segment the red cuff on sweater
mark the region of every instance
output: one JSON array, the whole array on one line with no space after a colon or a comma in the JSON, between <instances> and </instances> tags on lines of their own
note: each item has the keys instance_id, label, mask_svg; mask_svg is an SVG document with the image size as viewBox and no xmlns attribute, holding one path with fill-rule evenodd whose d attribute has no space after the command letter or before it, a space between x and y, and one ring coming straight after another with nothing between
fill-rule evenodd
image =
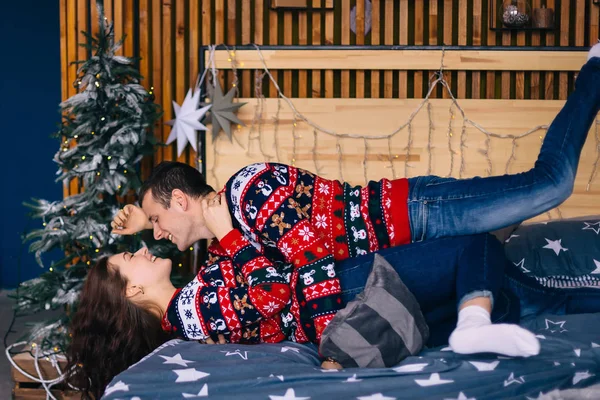
<instances>
[{"instance_id":1,"label":"red cuff on sweater","mask_svg":"<svg viewBox=\"0 0 600 400\"><path fill-rule=\"evenodd\" d=\"M221 246L227 253L231 258L235 255L239 249L246 246L248 242L242 235L240 231L236 229L233 229L223 237L219 242Z\"/></svg>"}]
</instances>

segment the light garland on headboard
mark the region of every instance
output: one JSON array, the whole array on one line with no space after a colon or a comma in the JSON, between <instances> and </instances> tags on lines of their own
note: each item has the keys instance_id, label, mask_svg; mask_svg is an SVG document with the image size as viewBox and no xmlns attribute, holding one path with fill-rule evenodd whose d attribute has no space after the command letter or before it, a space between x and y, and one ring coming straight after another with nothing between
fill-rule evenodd
<instances>
[{"instance_id":1,"label":"light garland on headboard","mask_svg":"<svg viewBox=\"0 0 600 400\"><path fill-rule=\"evenodd\" d=\"M435 88L440 84L451 100L449 111L449 120L447 129L448 149L450 156L450 166L447 176L451 176L454 170L457 152L452 147L452 138L455 132L454 122L458 115L461 120L460 133L460 150L459 179L464 176L465 167L466 129L472 127L486 136L484 148L478 151L486 158L488 166L486 171L489 177L493 174L493 166L490 154L490 143L492 138L512 140L511 153L505 165L505 173L509 173L509 169L516 156L517 141L540 131L547 131L549 125L539 125L519 134L502 134L490 131L469 118L458 102L444 76L443 66L445 51L443 50L439 69L429 78L429 88L425 97L402 124L388 134L376 135L368 135L353 133L342 133L323 127L311 120L297 109L293 101L284 94L268 67L259 46L254 45L263 67L263 71L256 70L254 79L256 104L249 132L246 150L249 156L252 142L256 141L262 158L266 161L276 160L280 162L278 134L279 116L284 101L293 113L291 165L295 165L297 158L297 143L302 137L297 135L296 128L300 122L312 127L313 135L312 159L317 175L321 170L318 162L317 143L319 133L335 137L339 175L339 179L344 180L342 165L343 153L341 144L343 139L362 139L364 144L364 154L362 162L363 173L366 184L368 164L369 140L387 140L388 159L393 178L398 178L394 162L400 155L394 155L391 139L402 131L407 130L407 144L404 148L406 157L404 172L405 177L409 177L409 158L413 142L412 121L425 106L428 114L428 139L426 150L428 157L427 175L432 172L432 137L434 129L430 98ZM277 92L277 109L273 118L274 130L274 155L267 154L263 147L263 118L265 99L262 89L263 79L267 75ZM600 163L600 119L595 123L596 157L586 188L588 192L597 175L597 170ZM236 52L224 46L229 53L233 78L232 86L237 88L238 82ZM214 65L214 54L217 46L209 46L209 60L207 64L212 70L212 85L217 83L217 71ZM214 163L207 171L219 186L216 170L219 152L216 145L213 145ZM557 208L558 215L562 217L559 209ZM544 135L538 137L543 140Z\"/></svg>"}]
</instances>

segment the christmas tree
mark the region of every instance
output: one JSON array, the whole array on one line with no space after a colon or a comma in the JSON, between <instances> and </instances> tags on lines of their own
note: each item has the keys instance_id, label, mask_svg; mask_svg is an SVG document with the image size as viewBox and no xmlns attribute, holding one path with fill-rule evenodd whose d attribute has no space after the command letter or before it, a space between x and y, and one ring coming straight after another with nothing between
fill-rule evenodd
<instances>
[{"instance_id":1,"label":"christmas tree","mask_svg":"<svg viewBox=\"0 0 600 400\"><path fill-rule=\"evenodd\" d=\"M53 160L58 164L57 180L66 185L75 180L81 188L80 193L69 196L58 202L35 199L30 205L33 217L42 219L43 226L26 234L25 241L33 241L29 248L43 268L42 254L54 249L61 249L64 257L51 265L40 277L23 283L19 290L17 310L21 312L33 312L75 305L86 274L98 258L124 251L135 251L145 244L140 235L122 236L111 234L110 222L121 207L132 200L132 194L140 187L139 164L144 155L152 153L154 146L153 128L160 117L160 109L153 101L153 94L140 85L141 76L135 67L135 60L116 54L124 40L115 41L113 26L104 16L103 11L99 6L99 33L95 36L84 32L89 59L80 63L75 85L79 92L61 103L62 122L56 136L62 142ZM64 350L69 317L66 313L57 320L42 322L33 327L27 339L43 349ZM153 248L153 252L165 254L164 250Z\"/></svg>"}]
</instances>

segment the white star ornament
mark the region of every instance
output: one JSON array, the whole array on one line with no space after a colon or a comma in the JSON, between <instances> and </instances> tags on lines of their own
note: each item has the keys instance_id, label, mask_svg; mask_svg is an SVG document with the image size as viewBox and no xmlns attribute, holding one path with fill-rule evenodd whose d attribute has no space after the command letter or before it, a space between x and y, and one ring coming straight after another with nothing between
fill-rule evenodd
<instances>
[{"instance_id":1,"label":"white star ornament","mask_svg":"<svg viewBox=\"0 0 600 400\"><path fill-rule=\"evenodd\" d=\"M193 149L197 151L197 130L207 130L206 126L199 122L212 105L210 105L197 109L199 102L201 91L197 88L192 94L192 89L189 89L181 107L173 100L173 105L175 113L175 118L164 123L173 127L165 144L170 144L177 140L177 152L180 157L188 142L192 145Z\"/></svg>"}]
</instances>

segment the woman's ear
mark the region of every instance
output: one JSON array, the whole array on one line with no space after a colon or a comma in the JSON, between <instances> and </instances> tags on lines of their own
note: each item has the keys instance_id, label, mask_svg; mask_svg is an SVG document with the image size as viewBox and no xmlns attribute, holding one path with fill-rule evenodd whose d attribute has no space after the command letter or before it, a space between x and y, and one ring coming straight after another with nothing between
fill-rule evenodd
<instances>
[{"instance_id":1,"label":"woman's ear","mask_svg":"<svg viewBox=\"0 0 600 400\"><path fill-rule=\"evenodd\" d=\"M126 297L129 298L130 298L137 295L138 294L144 294L143 287L135 285L131 286L128 286L126 289Z\"/></svg>"}]
</instances>

